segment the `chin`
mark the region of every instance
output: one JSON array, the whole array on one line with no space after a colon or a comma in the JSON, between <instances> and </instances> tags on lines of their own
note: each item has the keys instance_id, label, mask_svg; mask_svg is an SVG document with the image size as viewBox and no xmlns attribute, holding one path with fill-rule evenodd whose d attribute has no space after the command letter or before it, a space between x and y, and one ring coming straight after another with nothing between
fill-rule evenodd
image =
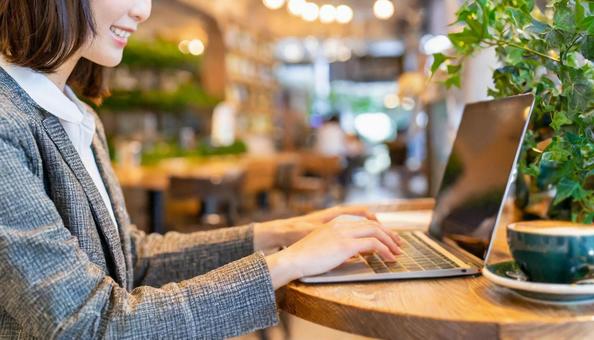
<instances>
[{"instance_id":1,"label":"chin","mask_svg":"<svg viewBox=\"0 0 594 340\"><path fill-rule=\"evenodd\" d=\"M96 56L93 58L88 58L93 62L101 66L108 67L114 67L118 66L121 62L122 61L123 51L121 50L119 51L114 51L110 53L103 53L102 55Z\"/></svg>"}]
</instances>

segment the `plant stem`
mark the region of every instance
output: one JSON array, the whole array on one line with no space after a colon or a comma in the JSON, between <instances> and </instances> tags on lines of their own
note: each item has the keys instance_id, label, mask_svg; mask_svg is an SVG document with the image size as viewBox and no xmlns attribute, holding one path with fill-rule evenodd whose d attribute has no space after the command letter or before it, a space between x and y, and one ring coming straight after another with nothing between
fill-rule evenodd
<instances>
[{"instance_id":1,"label":"plant stem","mask_svg":"<svg viewBox=\"0 0 594 340\"><path fill-rule=\"evenodd\" d=\"M555 62L559 63L561 61L557 58L555 58L548 55L532 49L521 45L519 45L513 42L496 39L494 42L486 41L488 45L490 43L493 47L494 45L502 47L509 46L521 49L533 54L537 55Z\"/></svg>"}]
</instances>

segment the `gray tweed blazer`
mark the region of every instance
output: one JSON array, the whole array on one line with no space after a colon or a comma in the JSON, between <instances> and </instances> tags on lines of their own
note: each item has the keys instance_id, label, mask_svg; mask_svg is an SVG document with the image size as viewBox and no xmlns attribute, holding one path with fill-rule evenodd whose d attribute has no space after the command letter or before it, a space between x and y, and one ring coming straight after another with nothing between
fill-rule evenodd
<instances>
[{"instance_id":1,"label":"gray tweed blazer","mask_svg":"<svg viewBox=\"0 0 594 340\"><path fill-rule=\"evenodd\" d=\"M163 235L145 235L130 224L121 190L110 166L103 127L98 119L93 148L100 172L109 193L118 225L114 225L96 187L57 118L40 107L0 67L0 339L61 338L69 339L114 338L146 339L159 338L191 338L212 339L228 337L276 324L277 318L274 291L266 264L261 253L253 253L253 229L249 226L185 235L170 233Z\"/></svg>"}]
</instances>

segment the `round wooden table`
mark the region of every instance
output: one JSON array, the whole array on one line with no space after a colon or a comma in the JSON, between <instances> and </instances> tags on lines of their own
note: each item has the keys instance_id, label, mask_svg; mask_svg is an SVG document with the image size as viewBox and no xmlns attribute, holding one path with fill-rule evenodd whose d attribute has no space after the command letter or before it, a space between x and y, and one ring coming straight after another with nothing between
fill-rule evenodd
<instances>
[{"instance_id":1,"label":"round wooden table","mask_svg":"<svg viewBox=\"0 0 594 340\"><path fill-rule=\"evenodd\" d=\"M390 339L493 339L497 338L506 339L524 338L541 339L594 338L594 304L555 306L527 301L507 290L491 283L482 276L455 278L407 280L364 283L330 284L304 284L296 282L290 284L277 295L280 308L294 315L321 325L365 336ZM505 252L505 239L499 231L495 247L501 252Z\"/></svg>"}]
</instances>

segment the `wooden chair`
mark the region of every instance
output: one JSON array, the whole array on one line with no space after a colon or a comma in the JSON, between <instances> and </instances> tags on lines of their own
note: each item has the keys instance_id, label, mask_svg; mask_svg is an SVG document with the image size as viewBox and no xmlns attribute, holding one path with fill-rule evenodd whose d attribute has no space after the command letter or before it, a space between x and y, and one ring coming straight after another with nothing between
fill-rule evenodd
<instances>
[{"instance_id":1,"label":"wooden chair","mask_svg":"<svg viewBox=\"0 0 594 340\"><path fill-rule=\"evenodd\" d=\"M285 206L295 213L302 214L310 212L324 207L324 198L325 196L323 179L319 178L304 176L304 170L301 165L299 156L295 155L291 157L284 157L277 166L275 188L282 193L285 202Z\"/></svg>"},{"instance_id":2,"label":"wooden chair","mask_svg":"<svg viewBox=\"0 0 594 340\"><path fill-rule=\"evenodd\" d=\"M244 206L249 212L256 206L261 209L266 209L270 208L268 198L268 196L275 187L275 183L277 168L277 160L272 157L249 157L242 161L243 168L245 172L245 179L243 183L241 191Z\"/></svg>"},{"instance_id":3,"label":"wooden chair","mask_svg":"<svg viewBox=\"0 0 594 340\"><path fill-rule=\"evenodd\" d=\"M238 214L239 202L245 177L243 172L237 172L220 177L210 177L206 178L198 177L182 177L174 176L170 177L169 194L169 198L173 200L194 199L199 200L202 204L198 217L199 217L198 223L202 223L202 217L206 215L222 213L225 218L224 223L219 223L223 226L234 226L238 219Z\"/></svg>"},{"instance_id":4,"label":"wooden chair","mask_svg":"<svg viewBox=\"0 0 594 340\"><path fill-rule=\"evenodd\" d=\"M333 193L334 191L338 191L338 199L342 199L344 197L345 189L340 184L339 177L341 176L344 166L342 158L338 156L331 156L319 154L311 152L302 152L300 155L300 167L302 172L306 175L310 175L320 179L322 183L322 189L326 195L325 200L325 205L329 205L334 200Z\"/></svg>"}]
</instances>

